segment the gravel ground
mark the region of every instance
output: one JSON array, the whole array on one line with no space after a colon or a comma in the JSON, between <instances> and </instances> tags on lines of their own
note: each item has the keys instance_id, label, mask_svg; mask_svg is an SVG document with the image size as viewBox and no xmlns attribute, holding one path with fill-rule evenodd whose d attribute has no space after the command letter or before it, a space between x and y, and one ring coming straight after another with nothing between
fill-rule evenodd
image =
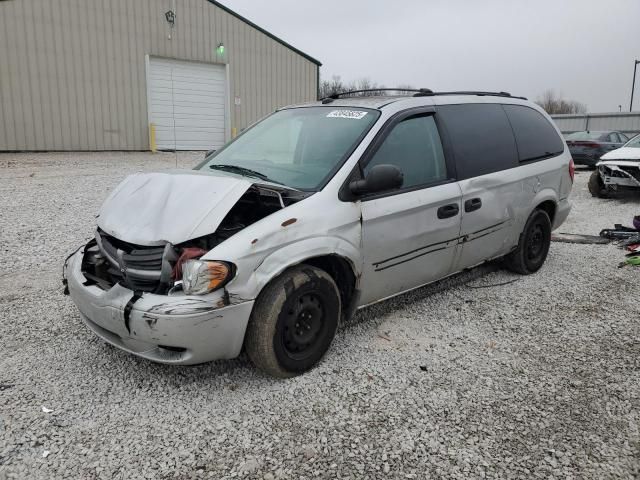
<instances>
[{"instance_id":1,"label":"gravel ground","mask_svg":"<svg viewBox=\"0 0 640 480\"><path fill-rule=\"evenodd\" d=\"M282 382L256 373L246 358L191 367L167 367L140 360L103 344L84 327L72 302L61 293L60 272L64 256L91 236L96 211L109 190L127 174L139 170L172 168L176 162L172 154L0 154L0 385L0 478L407 478L637 478L640 474L640 329L638 325L637 270L616 268L624 254L614 246L553 244L547 264L536 276L520 277L486 266L365 310L341 329L326 359L309 374ZM640 195L610 200L591 199L586 188L587 172L578 172L573 198L574 210L561 232L595 234L617 222L629 224L633 215L640 212ZM202 155L182 154L179 165L194 165ZM503 286L476 289L512 280L518 280Z\"/></svg>"}]
</instances>

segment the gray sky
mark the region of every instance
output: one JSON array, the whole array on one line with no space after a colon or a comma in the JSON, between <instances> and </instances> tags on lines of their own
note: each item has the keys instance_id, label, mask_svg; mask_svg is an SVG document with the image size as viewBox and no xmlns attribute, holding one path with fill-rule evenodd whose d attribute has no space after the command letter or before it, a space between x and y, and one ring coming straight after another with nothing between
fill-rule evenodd
<instances>
[{"instance_id":1,"label":"gray sky","mask_svg":"<svg viewBox=\"0 0 640 480\"><path fill-rule=\"evenodd\" d=\"M386 86L405 84L437 90L502 90L534 99L551 87L566 98L586 103L590 112L617 111L620 104L628 112L633 71L633 59L640 59L640 0L398 0L325 0L318 2L307 0L220 0L227 6L322 62L321 74L325 79L338 74L346 81L367 77ZM635 110L640 110L640 78L636 78Z\"/></svg>"}]
</instances>

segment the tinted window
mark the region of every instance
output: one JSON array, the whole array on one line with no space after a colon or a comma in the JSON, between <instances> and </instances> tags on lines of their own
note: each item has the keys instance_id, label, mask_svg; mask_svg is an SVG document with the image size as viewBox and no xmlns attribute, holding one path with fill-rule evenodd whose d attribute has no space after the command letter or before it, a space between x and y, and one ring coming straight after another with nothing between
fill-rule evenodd
<instances>
[{"instance_id":1,"label":"tinted window","mask_svg":"<svg viewBox=\"0 0 640 480\"><path fill-rule=\"evenodd\" d=\"M629 139L625 134L618 132L618 136L619 136L621 142L627 142Z\"/></svg>"},{"instance_id":2,"label":"tinted window","mask_svg":"<svg viewBox=\"0 0 640 480\"><path fill-rule=\"evenodd\" d=\"M540 112L528 107L517 105L502 105L507 114L513 130L516 139L520 161L527 161L546 158L557 155L563 152L564 148L564 143L553 126Z\"/></svg>"},{"instance_id":3,"label":"tinted window","mask_svg":"<svg viewBox=\"0 0 640 480\"><path fill-rule=\"evenodd\" d=\"M402 188L409 188L441 181L447 178L446 166L441 142L435 122L432 116L421 116L407 119L397 124L385 139L364 169L365 177L374 165L389 164L397 166L404 173L404 180Z\"/></svg>"},{"instance_id":4,"label":"tinted window","mask_svg":"<svg viewBox=\"0 0 640 480\"><path fill-rule=\"evenodd\" d=\"M605 141L614 143L618 143L618 137L616 133L611 133Z\"/></svg>"},{"instance_id":5,"label":"tinted window","mask_svg":"<svg viewBox=\"0 0 640 480\"><path fill-rule=\"evenodd\" d=\"M465 104L463 105L447 105L438 107L438 114L444 122L450 138L455 159L458 178L465 179L515 167L519 164L515 141L512 130L506 115L500 104Z\"/></svg>"}]
</instances>

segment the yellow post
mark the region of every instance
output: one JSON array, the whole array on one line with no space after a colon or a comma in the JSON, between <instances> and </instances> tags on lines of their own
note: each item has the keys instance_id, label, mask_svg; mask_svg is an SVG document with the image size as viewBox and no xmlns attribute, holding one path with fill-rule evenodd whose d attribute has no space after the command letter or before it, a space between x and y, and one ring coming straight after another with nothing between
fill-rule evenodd
<instances>
[{"instance_id":1,"label":"yellow post","mask_svg":"<svg viewBox=\"0 0 640 480\"><path fill-rule=\"evenodd\" d=\"M156 139L155 124L150 122L149 127L149 141L150 149L152 153L156 153L157 151Z\"/></svg>"},{"instance_id":2,"label":"yellow post","mask_svg":"<svg viewBox=\"0 0 640 480\"><path fill-rule=\"evenodd\" d=\"M233 127L232 130L232 139L234 139L237 135L237 131L236 127Z\"/></svg>"}]
</instances>

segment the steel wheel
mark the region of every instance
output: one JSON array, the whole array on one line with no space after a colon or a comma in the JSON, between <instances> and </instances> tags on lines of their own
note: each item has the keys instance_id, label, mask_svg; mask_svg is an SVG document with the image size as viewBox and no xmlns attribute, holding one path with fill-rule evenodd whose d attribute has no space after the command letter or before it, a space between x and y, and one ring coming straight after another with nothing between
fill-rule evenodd
<instances>
[{"instance_id":1,"label":"steel wheel","mask_svg":"<svg viewBox=\"0 0 640 480\"><path fill-rule=\"evenodd\" d=\"M294 359L304 359L317 343L323 329L325 312L322 299L318 295L309 293L301 296L289 306L284 317L284 324L282 330L284 349L289 356Z\"/></svg>"},{"instance_id":2,"label":"steel wheel","mask_svg":"<svg viewBox=\"0 0 640 480\"><path fill-rule=\"evenodd\" d=\"M317 364L328 350L335 335L341 315L341 297L335 281L327 272L309 265L299 265L288 270L267 285L257 299L249 322L245 344L247 352L254 364L267 373L280 377L289 377L307 371Z\"/></svg>"},{"instance_id":3,"label":"steel wheel","mask_svg":"<svg viewBox=\"0 0 640 480\"><path fill-rule=\"evenodd\" d=\"M536 262L544 251L545 241L545 237L543 227L540 223L535 223L532 227L528 237L527 244L527 259L531 262Z\"/></svg>"},{"instance_id":4,"label":"steel wheel","mask_svg":"<svg viewBox=\"0 0 640 480\"><path fill-rule=\"evenodd\" d=\"M505 258L505 265L511 270L517 273L524 274L532 274L539 270L545 261L550 247L551 235L551 222L548 214L544 210L536 209L530 216L526 223L520 238L517 248Z\"/></svg>"}]
</instances>

